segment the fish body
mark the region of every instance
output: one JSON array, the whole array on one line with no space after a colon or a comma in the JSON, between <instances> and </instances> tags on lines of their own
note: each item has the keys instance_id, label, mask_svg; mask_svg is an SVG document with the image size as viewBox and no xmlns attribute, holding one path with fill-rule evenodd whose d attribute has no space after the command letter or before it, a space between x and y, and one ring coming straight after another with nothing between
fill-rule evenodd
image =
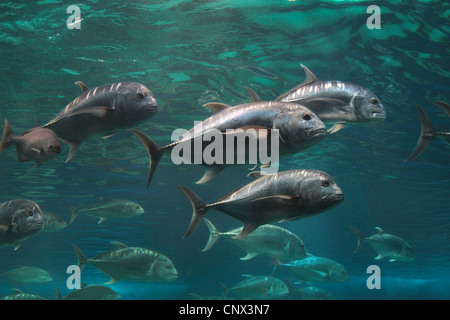
<instances>
[{"instance_id":1,"label":"fish body","mask_svg":"<svg viewBox=\"0 0 450 320\"><path fill-rule=\"evenodd\" d=\"M414 260L414 253L412 247L403 239L399 237L385 232L380 228L376 226L377 233L371 236L366 238L359 230L354 227L350 227L353 232L358 236L358 242L356 250L355 248L355 253L359 252L362 248L366 241L378 254L374 259L378 260L386 258L390 261L398 261L409 262Z\"/></svg>"},{"instance_id":2,"label":"fish body","mask_svg":"<svg viewBox=\"0 0 450 320\"><path fill-rule=\"evenodd\" d=\"M71 160L76 150L83 141L93 136L97 135L108 136L120 130L132 127L141 123L150 118L157 112L158 106L156 101L149 89L145 86L139 83L129 82L122 82L110 84L90 89L83 83L79 81L75 83L80 86L82 90L82 94L70 103L53 119L48 123L43 126L54 131L58 137L69 144L71 149L66 162Z\"/></svg>"},{"instance_id":3,"label":"fish body","mask_svg":"<svg viewBox=\"0 0 450 320\"><path fill-rule=\"evenodd\" d=\"M163 282L174 281L178 276L178 272L170 259L166 256L155 251L144 248L136 247L130 247L118 242L114 242L117 248L98 255L88 260L85 255L81 252L79 248L72 244L72 246L77 256L80 269L83 269L86 264L90 263L106 274L111 277L111 280L105 284L112 284L121 280L125 280L151 282Z\"/></svg>"},{"instance_id":4,"label":"fish body","mask_svg":"<svg viewBox=\"0 0 450 320\"><path fill-rule=\"evenodd\" d=\"M210 232L210 236L208 242L202 252L208 251L212 247L219 237L224 237L228 239L236 245L246 251L247 255L240 260L248 260L258 255L262 255L280 259L291 260L295 260L304 258L307 256L304 244L298 236L286 229L273 225L264 225L260 226L254 231L247 236L241 239L233 239L233 237L239 235L242 231L242 227L231 230L227 232L219 232L213 224L208 219L204 218L203 220L207 225Z\"/></svg>"},{"instance_id":5,"label":"fish body","mask_svg":"<svg viewBox=\"0 0 450 320\"><path fill-rule=\"evenodd\" d=\"M222 288L223 292L223 298L226 298L226 295L230 293L235 294L245 299L272 299L279 298L288 294L289 290L286 284L281 280L275 277L267 276L260 276L242 275L245 279L237 284L230 288L226 288L223 284L220 284Z\"/></svg>"},{"instance_id":6,"label":"fish body","mask_svg":"<svg viewBox=\"0 0 450 320\"><path fill-rule=\"evenodd\" d=\"M8 271L4 273L0 274L2 276L17 284L39 284L49 282L53 280L52 278L46 270L37 267L29 266L23 266Z\"/></svg>"},{"instance_id":7,"label":"fish body","mask_svg":"<svg viewBox=\"0 0 450 320\"><path fill-rule=\"evenodd\" d=\"M191 223L185 237L189 236L196 229L209 209L216 209L242 222L243 226L242 231L233 239L239 239L245 237L259 226L272 223L298 219L309 217L330 209L342 202L343 198L343 192L332 177L328 174L322 171L305 169L284 171L271 175L262 175L256 172L251 174L256 180L223 197L214 203L208 204L202 201L195 193L184 187L178 187L187 197L194 209Z\"/></svg>"},{"instance_id":8,"label":"fish body","mask_svg":"<svg viewBox=\"0 0 450 320\"><path fill-rule=\"evenodd\" d=\"M57 156L62 151L60 143L55 133L51 130L46 128L38 127L33 128L24 132L18 136L14 135L14 134L7 119L6 118L1 142L0 140L0 152L4 151L7 147L15 144L17 157L20 162L31 161L35 161L33 167L39 166L43 163L49 161Z\"/></svg>"},{"instance_id":9,"label":"fish body","mask_svg":"<svg viewBox=\"0 0 450 320\"><path fill-rule=\"evenodd\" d=\"M344 282L348 280L348 274L345 267L341 264L333 260L327 258L310 255L306 259L291 261L287 263L281 263L277 265L286 267L295 275L298 277L301 282L309 281L324 282L329 282L333 283L338 282Z\"/></svg>"},{"instance_id":10,"label":"fish body","mask_svg":"<svg viewBox=\"0 0 450 320\"><path fill-rule=\"evenodd\" d=\"M381 121L386 118L386 113L383 105L378 97L368 89L353 83L338 81L319 81L315 75L305 66L301 65L305 72L306 76L306 80L296 87L278 97L276 101L292 102L301 104L312 110L323 122L329 122L371 123Z\"/></svg>"},{"instance_id":11,"label":"fish body","mask_svg":"<svg viewBox=\"0 0 450 320\"><path fill-rule=\"evenodd\" d=\"M64 229L68 226L66 222L59 215L44 211L43 210L44 223L44 227L42 231L43 232L53 232L58 231Z\"/></svg>"},{"instance_id":12,"label":"fish body","mask_svg":"<svg viewBox=\"0 0 450 320\"><path fill-rule=\"evenodd\" d=\"M448 144L450 144L450 129L445 131L436 131L431 122L428 116L421 106L415 104L421 125L421 131L420 136L414 149L411 154L406 161L411 161L415 159L422 154L431 141L433 141L436 137L440 138ZM435 101L434 104L440 108L446 115L450 117L450 105L442 101Z\"/></svg>"},{"instance_id":13,"label":"fish body","mask_svg":"<svg viewBox=\"0 0 450 320\"><path fill-rule=\"evenodd\" d=\"M333 295L329 292L321 288L316 287L312 286L309 286L300 288L294 290L300 297L303 300L335 300Z\"/></svg>"},{"instance_id":14,"label":"fish body","mask_svg":"<svg viewBox=\"0 0 450 320\"><path fill-rule=\"evenodd\" d=\"M200 138L214 130L225 134L230 134L228 130L236 130L241 129L245 132L250 129L255 129L255 132L260 132L264 128L269 135L273 129L278 129L280 152L281 156L297 153L310 147L326 137L327 131L325 124L309 109L298 104L276 101L258 101L232 107L221 103L209 103L204 106L214 109L214 114L185 133L176 141L164 147L158 146L147 136L141 132L131 131L141 142L149 154L151 159L147 188L150 183L157 166L164 153L171 150L181 143L194 143L195 139ZM224 168L224 160L221 164L217 163L212 164L200 163L207 167L207 173L196 183L204 183L210 180ZM230 150L231 146L224 146L224 155L226 159L226 151ZM192 152L187 161L193 162L191 158L195 156ZM202 144L202 152L210 143Z\"/></svg>"},{"instance_id":15,"label":"fish body","mask_svg":"<svg viewBox=\"0 0 450 320\"><path fill-rule=\"evenodd\" d=\"M57 300L120 300L120 295L109 287L101 285L82 285L80 289L77 289L71 292L63 298L57 289Z\"/></svg>"},{"instance_id":16,"label":"fish body","mask_svg":"<svg viewBox=\"0 0 450 320\"><path fill-rule=\"evenodd\" d=\"M39 206L33 201L22 199L17 199L4 202L0 205L0 247L5 246L13 246L16 251L23 242L39 233L44 228L44 220L42 212Z\"/></svg>"},{"instance_id":17,"label":"fish body","mask_svg":"<svg viewBox=\"0 0 450 320\"><path fill-rule=\"evenodd\" d=\"M49 300L46 298L38 295L27 293L25 293L18 289L13 289L13 293L8 295L3 298L3 300Z\"/></svg>"},{"instance_id":18,"label":"fish body","mask_svg":"<svg viewBox=\"0 0 450 320\"><path fill-rule=\"evenodd\" d=\"M113 199L101 198L99 202L80 210L77 210L71 206L69 206L70 210L72 211L72 215L69 224L70 224L74 221L78 214L84 214L92 216L99 218L98 223L99 224L109 218L128 218L138 216L144 213L144 209L137 203L128 200L118 199Z\"/></svg>"}]
</instances>

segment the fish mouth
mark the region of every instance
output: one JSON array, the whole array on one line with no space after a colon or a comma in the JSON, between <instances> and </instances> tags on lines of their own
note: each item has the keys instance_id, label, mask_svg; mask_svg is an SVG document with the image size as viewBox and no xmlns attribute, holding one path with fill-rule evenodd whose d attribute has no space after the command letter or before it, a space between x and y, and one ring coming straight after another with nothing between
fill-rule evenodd
<instances>
[{"instance_id":1,"label":"fish mouth","mask_svg":"<svg viewBox=\"0 0 450 320\"><path fill-rule=\"evenodd\" d=\"M62 150L63 149L59 146L50 146L48 151L50 152L48 153L53 153L60 154Z\"/></svg>"},{"instance_id":2,"label":"fish mouth","mask_svg":"<svg viewBox=\"0 0 450 320\"><path fill-rule=\"evenodd\" d=\"M306 132L306 136L309 138L315 138L321 136L326 136L327 134L327 129L325 128L319 128L321 129L311 130Z\"/></svg>"},{"instance_id":3,"label":"fish mouth","mask_svg":"<svg viewBox=\"0 0 450 320\"><path fill-rule=\"evenodd\" d=\"M172 273L174 274L170 274L165 277L166 281L170 281L174 280L178 278L178 273Z\"/></svg>"},{"instance_id":4,"label":"fish mouth","mask_svg":"<svg viewBox=\"0 0 450 320\"><path fill-rule=\"evenodd\" d=\"M333 196L328 197L328 201L329 200L332 202L340 202L344 200L344 194L342 193L338 193L340 194L331 195Z\"/></svg>"},{"instance_id":5,"label":"fish mouth","mask_svg":"<svg viewBox=\"0 0 450 320\"><path fill-rule=\"evenodd\" d=\"M382 120L386 119L386 113L384 112L372 112L372 119L378 120Z\"/></svg>"}]
</instances>

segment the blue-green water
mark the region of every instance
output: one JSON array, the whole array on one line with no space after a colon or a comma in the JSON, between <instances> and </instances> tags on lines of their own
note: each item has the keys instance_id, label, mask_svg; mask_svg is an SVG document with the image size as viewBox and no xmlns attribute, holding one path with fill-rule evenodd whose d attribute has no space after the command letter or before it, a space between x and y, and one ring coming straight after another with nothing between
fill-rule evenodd
<instances>
[{"instance_id":1,"label":"blue-green water","mask_svg":"<svg viewBox=\"0 0 450 320\"><path fill-rule=\"evenodd\" d=\"M250 101L243 86L251 86L264 100L271 100L304 80L301 62L313 71L319 79L349 81L369 88L382 100L387 112L387 120L375 124L348 126L298 155L283 159L280 170L306 168L326 171L336 179L345 193L345 201L331 210L310 218L279 224L301 237L309 253L339 261L349 272L349 282L332 284L314 283L339 299L450 299L450 184L450 148L440 139L434 140L419 158L405 163L421 132L414 102L426 110L436 129L449 130L449 119L431 103L436 100L450 101L449 25L450 7L446 1L384 1L378 3L381 9L381 29L369 29L366 24L368 6L376 3L368 1L202 0L198 1L164 0L132 1L88 1L74 3L81 8L81 29L68 29L66 25L68 1L21 1L0 3L0 120L8 119L15 134L46 123L81 93L74 81L82 81L91 87L122 81L139 82L151 89L160 107L156 115L137 128L162 145L169 144L172 130L192 127L194 121L202 121L211 114L202 104L215 101L236 105ZM143 147L133 135L125 131L108 139L92 138L83 143L72 161L65 163L69 148L63 143L63 154L35 169L30 162L19 163L12 147L0 154L0 202L22 198L36 201L43 210L58 214L68 222L71 213L67 205L82 208L98 201L99 197L125 199L139 202L146 211L143 216L127 219L110 219L99 225L94 217L80 216L68 228L52 233L41 233L25 242L17 252L10 247L0 248L0 273L25 264L46 269L53 278L53 282L36 285L16 285L5 278L0 278L0 296L8 295L13 287L54 300L56 287L64 295L68 294L66 268L78 262L70 244L75 243L89 258L113 248L112 241L153 249L170 257L179 272L177 281L159 284L124 281L111 285L124 299L190 299L189 292L205 296L219 296L223 293L217 282L231 286L240 281L242 274L269 275L274 267L269 257L259 256L247 261L240 260L246 253L228 241L220 239L209 252L201 252L210 234L203 223L192 236L182 239L191 219L192 207L176 186L188 186L209 203L250 181L244 167L230 168L205 185L194 185L204 172L201 166L172 164L169 157L163 158L150 187L146 189L149 159ZM414 262L375 261L376 252L368 246L355 255L356 239L348 225L354 225L369 236L379 227L408 241L417 255ZM242 224L223 213L213 211L207 215L220 231L227 231ZM103 284L110 278L89 264L81 274L82 283ZM368 290L366 268L374 263L381 269L381 289ZM276 275L292 284L297 279L285 269Z\"/></svg>"}]
</instances>

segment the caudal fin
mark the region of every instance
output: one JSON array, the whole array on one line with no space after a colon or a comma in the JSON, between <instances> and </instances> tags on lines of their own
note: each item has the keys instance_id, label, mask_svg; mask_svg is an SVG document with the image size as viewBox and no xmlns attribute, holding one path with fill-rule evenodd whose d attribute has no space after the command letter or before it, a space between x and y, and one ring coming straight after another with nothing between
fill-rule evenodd
<instances>
[{"instance_id":1,"label":"caudal fin","mask_svg":"<svg viewBox=\"0 0 450 320\"><path fill-rule=\"evenodd\" d=\"M209 250L215 243L219 238L220 234L220 233L218 230L208 219L204 218L203 220L206 224L209 230L210 234L207 244L205 246L201 251L201 252L205 252Z\"/></svg>"},{"instance_id":2,"label":"caudal fin","mask_svg":"<svg viewBox=\"0 0 450 320\"><path fill-rule=\"evenodd\" d=\"M72 206L68 204L67 205L70 210L71 210L72 214L68 224L69 225L75 220L78 215L78 210Z\"/></svg>"},{"instance_id":3,"label":"caudal fin","mask_svg":"<svg viewBox=\"0 0 450 320\"><path fill-rule=\"evenodd\" d=\"M364 244L365 238L365 236L356 228L352 226L348 227L357 235L358 239L358 241L356 249L354 250L354 254L355 253L359 252L362 248Z\"/></svg>"},{"instance_id":4,"label":"caudal fin","mask_svg":"<svg viewBox=\"0 0 450 320\"><path fill-rule=\"evenodd\" d=\"M416 104L416 108L418 112L421 125L421 133L418 141L413 151L406 161L411 161L415 159L425 150L428 145L435 137L435 130L431 123L431 122L424 110L420 106Z\"/></svg>"},{"instance_id":5,"label":"caudal fin","mask_svg":"<svg viewBox=\"0 0 450 320\"><path fill-rule=\"evenodd\" d=\"M7 119L5 119L5 123L1 141L0 142L0 152L4 151L7 148L12 144L11 141L11 137L15 136L14 135L9 123Z\"/></svg>"},{"instance_id":6,"label":"caudal fin","mask_svg":"<svg viewBox=\"0 0 450 320\"><path fill-rule=\"evenodd\" d=\"M190 202L193 208L193 215L191 220L190 225L186 233L183 238L187 237L196 230L202 220L208 209L207 204L198 197L195 193L188 189L181 186L177 187L183 192Z\"/></svg>"},{"instance_id":7,"label":"caudal fin","mask_svg":"<svg viewBox=\"0 0 450 320\"><path fill-rule=\"evenodd\" d=\"M148 153L150 157L150 164L148 177L147 188L148 188L153 177L155 171L164 153L164 148L160 147L156 143L143 133L133 130L129 131L134 134L140 141Z\"/></svg>"},{"instance_id":8,"label":"caudal fin","mask_svg":"<svg viewBox=\"0 0 450 320\"><path fill-rule=\"evenodd\" d=\"M78 265L81 271L83 270L86 265L88 260L87 258L77 246L73 244L71 244L71 245L74 250L78 260Z\"/></svg>"}]
</instances>

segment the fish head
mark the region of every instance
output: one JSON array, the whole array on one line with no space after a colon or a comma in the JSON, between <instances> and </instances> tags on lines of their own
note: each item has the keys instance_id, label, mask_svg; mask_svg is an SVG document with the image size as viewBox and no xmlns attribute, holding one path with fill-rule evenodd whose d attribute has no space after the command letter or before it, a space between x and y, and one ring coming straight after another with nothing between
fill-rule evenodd
<instances>
[{"instance_id":1,"label":"fish head","mask_svg":"<svg viewBox=\"0 0 450 320\"><path fill-rule=\"evenodd\" d=\"M55 157L59 154L61 153L62 149L60 144L58 140L54 140L56 141L49 141L45 143L44 142L43 149L45 158L50 159L54 158Z\"/></svg>"},{"instance_id":2,"label":"fish head","mask_svg":"<svg viewBox=\"0 0 450 320\"><path fill-rule=\"evenodd\" d=\"M330 209L342 202L344 198L344 194L343 192L335 180L326 172L315 170L305 171L303 174L305 177L299 181L298 192L300 200L306 208L312 212L317 213Z\"/></svg>"},{"instance_id":3,"label":"fish head","mask_svg":"<svg viewBox=\"0 0 450 320\"><path fill-rule=\"evenodd\" d=\"M354 110L355 116L357 121L362 122L378 122L386 119L386 112L384 107L382 103L378 97L374 93L367 89L361 87L354 95L350 103Z\"/></svg>"},{"instance_id":4,"label":"fish head","mask_svg":"<svg viewBox=\"0 0 450 320\"><path fill-rule=\"evenodd\" d=\"M302 259L307 257L307 254L305 246L301 239L291 239L287 244L285 250L286 248L286 258L291 260L296 259Z\"/></svg>"},{"instance_id":5,"label":"fish head","mask_svg":"<svg viewBox=\"0 0 450 320\"><path fill-rule=\"evenodd\" d=\"M302 149L306 148L318 142L327 136L327 128L320 118L313 112L309 109L301 105L291 104L294 105L290 111L281 113L276 119L274 123L274 127L279 130L280 137L283 143L289 146Z\"/></svg>"},{"instance_id":6,"label":"fish head","mask_svg":"<svg viewBox=\"0 0 450 320\"><path fill-rule=\"evenodd\" d=\"M346 269L343 265L339 264L335 264L331 269L329 273L329 277L331 282L343 282L347 281L349 277L348 273Z\"/></svg>"},{"instance_id":7,"label":"fish head","mask_svg":"<svg viewBox=\"0 0 450 320\"><path fill-rule=\"evenodd\" d=\"M286 295L289 293L289 289L287 285L282 280L278 279L274 279L274 280L271 285L269 295L273 297L279 297L285 295Z\"/></svg>"},{"instance_id":8,"label":"fish head","mask_svg":"<svg viewBox=\"0 0 450 320\"><path fill-rule=\"evenodd\" d=\"M153 116L158 110L158 105L151 91L145 86L139 83L129 82L131 83L121 83L121 86L117 90L114 103L114 108L118 113L125 126L137 124Z\"/></svg>"},{"instance_id":9,"label":"fish head","mask_svg":"<svg viewBox=\"0 0 450 320\"><path fill-rule=\"evenodd\" d=\"M136 215L139 215L144 213L144 210L141 205L138 204L133 202L129 202L127 205L127 211Z\"/></svg>"},{"instance_id":10,"label":"fish head","mask_svg":"<svg viewBox=\"0 0 450 320\"><path fill-rule=\"evenodd\" d=\"M22 236L30 236L42 230L44 226L44 219L43 214L39 206L35 203L27 200L20 203L17 207L12 217L11 224L13 232Z\"/></svg>"},{"instance_id":11,"label":"fish head","mask_svg":"<svg viewBox=\"0 0 450 320\"><path fill-rule=\"evenodd\" d=\"M164 282L173 281L178 278L178 272L174 265L170 259L159 254L159 258L155 260L148 270L149 276Z\"/></svg>"}]
</instances>

